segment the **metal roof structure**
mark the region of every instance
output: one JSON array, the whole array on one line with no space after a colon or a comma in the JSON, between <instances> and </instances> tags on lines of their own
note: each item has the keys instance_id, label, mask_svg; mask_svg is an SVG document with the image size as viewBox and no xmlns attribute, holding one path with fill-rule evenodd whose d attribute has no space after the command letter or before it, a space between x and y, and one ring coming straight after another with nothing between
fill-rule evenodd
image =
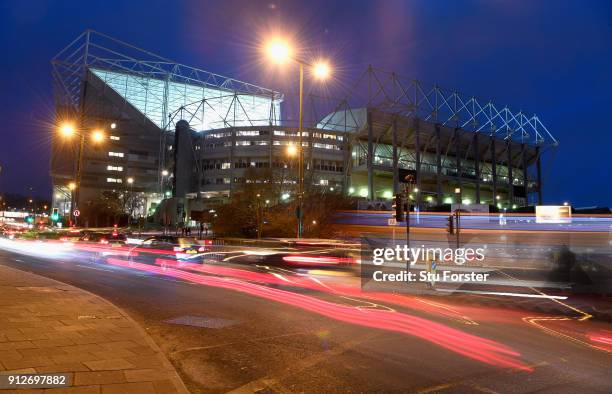
<instances>
[{"instance_id":1,"label":"metal roof structure","mask_svg":"<svg viewBox=\"0 0 612 394\"><path fill-rule=\"evenodd\" d=\"M483 100L435 85L426 84L414 79L407 79L393 72L382 71L371 66L366 69L333 110L318 123L318 127L337 130L356 131L364 127L364 117L359 115L359 109L367 108L411 118L417 118L427 122L494 136L501 139L523 142L533 145L555 146L559 143L548 130L537 115L513 110L506 106L498 104L490 100Z\"/></svg>"},{"instance_id":2,"label":"metal roof structure","mask_svg":"<svg viewBox=\"0 0 612 394\"><path fill-rule=\"evenodd\" d=\"M142 111L148 106L157 106L158 115L151 120L163 129L168 122L168 117L180 107L192 104L203 99L214 101L214 104L224 104L217 115L222 118L221 112L228 112L226 98L238 96L261 100L256 104L261 107L266 102L278 106L283 99L283 95L278 92L200 69L183 65L109 36L92 30L86 30L52 59L52 70L57 105L67 106L78 110L81 104L82 82L86 77L88 71L92 72ZM131 101L130 93L140 94L141 107L136 99ZM121 91L119 83L132 84ZM204 115L201 120L204 124Z\"/></svg>"}]
</instances>

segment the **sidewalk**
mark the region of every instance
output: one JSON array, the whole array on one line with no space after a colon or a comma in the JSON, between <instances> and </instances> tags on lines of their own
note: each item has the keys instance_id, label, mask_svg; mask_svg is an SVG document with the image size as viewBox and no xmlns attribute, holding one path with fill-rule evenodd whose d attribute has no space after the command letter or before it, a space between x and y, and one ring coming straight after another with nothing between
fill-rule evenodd
<instances>
[{"instance_id":1,"label":"sidewalk","mask_svg":"<svg viewBox=\"0 0 612 394\"><path fill-rule=\"evenodd\" d=\"M103 299L83 290L46 278L0 265L0 374L15 373L48 373L63 372L72 373L72 386L66 388L17 390L14 392L84 393L187 393L186 389L175 370L149 335L121 310ZM12 390L0 390L0 394L4 394Z\"/></svg>"}]
</instances>

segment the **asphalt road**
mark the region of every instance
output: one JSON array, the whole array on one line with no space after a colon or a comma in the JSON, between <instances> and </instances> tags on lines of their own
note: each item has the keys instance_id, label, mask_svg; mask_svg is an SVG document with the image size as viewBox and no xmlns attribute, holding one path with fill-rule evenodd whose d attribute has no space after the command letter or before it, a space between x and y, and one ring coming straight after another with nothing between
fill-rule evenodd
<instances>
[{"instance_id":1,"label":"asphalt road","mask_svg":"<svg viewBox=\"0 0 612 394\"><path fill-rule=\"evenodd\" d=\"M528 231L561 231L584 232L599 232L610 233L612 229L612 217L596 216L590 217L576 216L566 223L536 223L533 215L504 214L482 215L469 214L461 217L461 226L466 229ZM339 212L335 218L335 223L346 225L386 226L389 218L393 217L394 212L390 211ZM446 228L449 213L439 214L426 213L420 214L411 212L410 225L414 228Z\"/></svg>"},{"instance_id":2,"label":"asphalt road","mask_svg":"<svg viewBox=\"0 0 612 394\"><path fill-rule=\"evenodd\" d=\"M130 266L120 259L93 262L87 254L79 253L42 257L33 246L32 253L0 250L0 263L62 281L98 294L123 308L146 329L172 362L191 392L369 392L612 392L610 369L612 362L612 330L609 323L568 317L562 317L497 306L459 303L450 298L391 296L374 299L354 293L355 279L350 277L319 275L315 272L296 275L286 271L272 269L268 272L235 265L213 265L208 273L181 267ZM173 324L166 321L177 318L197 326Z\"/></svg>"}]
</instances>

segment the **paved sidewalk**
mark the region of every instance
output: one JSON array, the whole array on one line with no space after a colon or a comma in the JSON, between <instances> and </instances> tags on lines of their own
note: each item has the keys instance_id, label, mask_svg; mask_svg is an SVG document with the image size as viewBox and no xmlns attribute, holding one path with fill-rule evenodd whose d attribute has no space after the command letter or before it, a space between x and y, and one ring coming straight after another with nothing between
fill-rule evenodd
<instances>
[{"instance_id":1,"label":"paved sidewalk","mask_svg":"<svg viewBox=\"0 0 612 394\"><path fill-rule=\"evenodd\" d=\"M68 388L20 390L14 392L85 393L187 393L186 389L175 370L146 332L121 310L103 299L83 290L46 278L0 265L0 375L10 372L29 373L39 373L68 372L73 374L72 379L73 386ZM0 394L4 394L12 390L0 390Z\"/></svg>"}]
</instances>

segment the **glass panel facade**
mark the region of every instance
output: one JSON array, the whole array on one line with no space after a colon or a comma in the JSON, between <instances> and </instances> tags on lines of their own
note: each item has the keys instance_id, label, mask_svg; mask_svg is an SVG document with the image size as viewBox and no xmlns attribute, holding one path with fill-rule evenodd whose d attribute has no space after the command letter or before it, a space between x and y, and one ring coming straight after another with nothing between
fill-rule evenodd
<instances>
[{"instance_id":1,"label":"glass panel facade","mask_svg":"<svg viewBox=\"0 0 612 394\"><path fill-rule=\"evenodd\" d=\"M277 125L280 118L280 101L274 101L269 97L240 94L236 95L232 92L208 87L153 78L92 68L92 72L160 128L168 127L167 117L184 106L185 112L181 117L189 122L191 127L198 131L234 126L250 126ZM182 119L178 117L175 121Z\"/></svg>"}]
</instances>

